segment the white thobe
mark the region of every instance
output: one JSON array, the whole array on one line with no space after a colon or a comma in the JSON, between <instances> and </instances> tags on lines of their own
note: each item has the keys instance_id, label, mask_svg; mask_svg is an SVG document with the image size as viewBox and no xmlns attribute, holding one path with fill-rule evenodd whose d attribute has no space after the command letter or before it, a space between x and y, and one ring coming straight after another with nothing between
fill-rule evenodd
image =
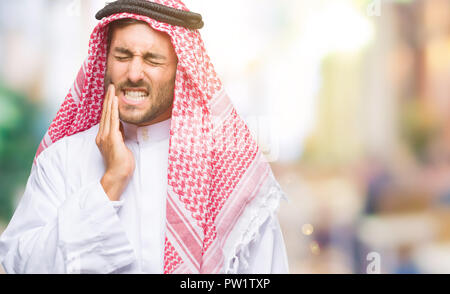
<instances>
[{"instance_id":1,"label":"white thobe","mask_svg":"<svg viewBox=\"0 0 450 294\"><path fill-rule=\"evenodd\" d=\"M102 156L95 143L95 138L98 132L98 124L86 131L64 138L53 144L39 155L29 177L25 192L7 228L0 237L0 260L7 273L147 273L156 274L163 273L168 159L170 120L146 127L124 124L125 134L125 143L134 155L136 165L134 173L119 201L110 201L100 182L105 170ZM246 250L250 256L238 253L239 258L246 258L239 263L238 273L288 273L288 267L284 241L276 215L269 218L260 228L258 238L247 245Z\"/></svg>"}]
</instances>

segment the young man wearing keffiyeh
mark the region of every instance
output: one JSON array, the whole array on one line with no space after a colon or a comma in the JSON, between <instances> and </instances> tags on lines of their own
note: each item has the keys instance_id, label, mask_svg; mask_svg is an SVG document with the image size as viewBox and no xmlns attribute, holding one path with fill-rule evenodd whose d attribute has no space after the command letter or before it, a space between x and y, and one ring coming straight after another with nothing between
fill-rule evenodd
<instances>
[{"instance_id":1,"label":"young man wearing keffiyeh","mask_svg":"<svg viewBox=\"0 0 450 294\"><path fill-rule=\"evenodd\" d=\"M120 0L110 4L97 15L101 20L91 35L89 54L65 100L39 147L24 195L9 225L0 238L0 260L8 273L288 273L288 267L284 243L276 213L280 200L284 196L270 169L244 122L237 114L221 84L206 53L198 30L203 24L198 14L190 13L180 0L157 0L157 4L143 0Z\"/></svg>"}]
</instances>

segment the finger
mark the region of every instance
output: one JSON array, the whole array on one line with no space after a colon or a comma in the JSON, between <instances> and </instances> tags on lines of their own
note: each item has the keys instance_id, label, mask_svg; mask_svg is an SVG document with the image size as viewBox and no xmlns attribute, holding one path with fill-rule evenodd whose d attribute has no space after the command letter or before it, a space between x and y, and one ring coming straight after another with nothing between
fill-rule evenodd
<instances>
[{"instance_id":1,"label":"finger","mask_svg":"<svg viewBox=\"0 0 450 294\"><path fill-rule=\"evenodd\" d=\"M111 130L117 132L119 131L120 122L119 119L118 101L118 97L117 96L113 96L112 98L113 102L112 101L111 126Z\"/></svg>"},{"instance_id":2,"label":"finger","mask_svg":"<svg viewBox=\"0 0 450 294\"><path fill-rule=\"evenodd\" d=\"M120 128L119 126L119 128L123 138L125 137L123 123L119 121Z\"/></svg>"},{"instance_id":3,"label":"finger","mask_svg":"<svg viewBox=\"0 0 450 294\"><path fill-rule=\"evenodd\" d=\"M108 97L107 106L105 116L104 126L103 133L105 134L109 134L110 132L111 118L112 98L113 97L115 96L115 90L113 85L111 85L109 90Z\"/></svg>"},{"instance_id":4,"label":"finger","mask_svg":"<svg viewBox=\"0 0 450 294\"><path fill-rule=\"evenodd\" d=\"M119 119L119 128L121 136L123 142L125 142L125 134L124 125Z\"/></svg>"},{"instance_id":5,"label":"finger","mask_svg":"<svg viewBox=\"0 0 450 294\"><path fill-rule=\"evenodd\" d=\"M110 89L111 87L109 86L103 102L102 112L99 129L99 135L103 134L104 127L104 123L105 119L107 106L108 104Z\"/></svg>"}]
</instances>

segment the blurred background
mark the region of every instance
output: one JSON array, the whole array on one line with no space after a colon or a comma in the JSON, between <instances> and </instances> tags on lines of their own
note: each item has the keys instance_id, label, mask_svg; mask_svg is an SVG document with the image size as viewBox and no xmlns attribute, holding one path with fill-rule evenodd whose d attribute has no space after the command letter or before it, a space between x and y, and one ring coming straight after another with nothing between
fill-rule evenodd
<instances>
[{"instance_id":1,"label":"blurred background","mask_svg":"<svg viewBox=\"0 0 450 294\"><path fill-rule=\"evenodd\" d=\"M201 32L214 65L239 113L247 121L273 168L275 175L290 200L280 205L279 217L286 243L291 273L450 273L450 0L196 0L184 0L189 8L203 15L206 25ZM89 36L97 22L93 16L107 2L102 0L18 0L0 1L0 232L6 227L23 192L39 142L64 99L87 53Z\"/></svg>"}]
</instances>

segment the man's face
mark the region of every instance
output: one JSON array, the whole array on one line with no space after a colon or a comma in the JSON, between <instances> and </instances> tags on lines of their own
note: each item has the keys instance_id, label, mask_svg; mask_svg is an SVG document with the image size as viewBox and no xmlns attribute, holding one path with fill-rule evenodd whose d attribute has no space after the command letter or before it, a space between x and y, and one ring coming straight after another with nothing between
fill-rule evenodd
<instances>
[{"instance_id":1,"label":"man's face","mask_svg":"<svg viewBox=\"0 0 450 294\"><path fill-rule=\"evenodd\" d=\"M119 116L122 121L140 126L150 125L170 118L173 103L175 79L177 64L177 58L168 35L154 30L149 25L142 23L135 23L113 29L107 60L107 67L105 79L105 90L111 83L115 85L116 95L119 99Z\"/></svg>"}]
</instances>

